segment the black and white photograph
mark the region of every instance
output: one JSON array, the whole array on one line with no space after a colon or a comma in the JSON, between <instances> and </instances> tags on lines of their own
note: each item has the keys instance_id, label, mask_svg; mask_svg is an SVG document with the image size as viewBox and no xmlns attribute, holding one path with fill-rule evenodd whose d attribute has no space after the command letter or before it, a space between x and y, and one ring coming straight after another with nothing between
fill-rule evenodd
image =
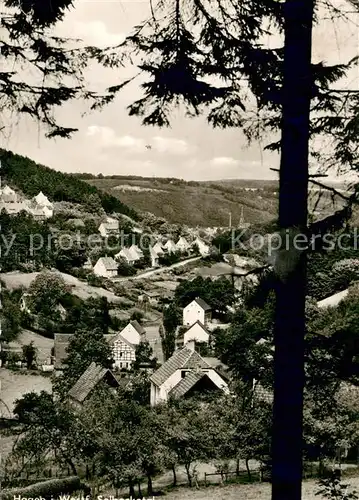
<instances>
[{"instance_id":1,"label":"black and white photograph","mask_svg":"<svg viewBox=\"0 0 359 500\"><path fill-rule=\"evenodd\" d=\"M0 500L254 500L359 500L359 0L0 0Z\"/></svg>"}]
</instances>

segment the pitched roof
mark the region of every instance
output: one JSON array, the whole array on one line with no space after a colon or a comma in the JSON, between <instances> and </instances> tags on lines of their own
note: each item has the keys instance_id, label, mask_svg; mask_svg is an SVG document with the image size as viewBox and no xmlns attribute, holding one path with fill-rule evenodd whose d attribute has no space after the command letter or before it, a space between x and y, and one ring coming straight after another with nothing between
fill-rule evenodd
<instances>
[{"instance_id":1,"label":"pitched roof","mask_svg":"<svg viewBox=\"0 0 359 500\"><path fill-rule=\"evenodd\" d=\"M102 257L98 259L98 263L101 261L104 265L107 271L108 270L117 270L118 266L118 265L115 260L111 257Z\"/></svg>"},{"instance_id":2,"label":"pitched roof","mask_svg":"<svg viewBox=\"0 0 359 500\"><path fill-rule=\"evenodd\" d=\"M63 334L55 333L54 338L54 345L55 369L63 368L64 362L67 357L67 348L74 334ZM112 339L117 335L114 334L105 335L105 339L110 343Z\"/></svg>"},{"instance_id":3,"label":"pitched roof","mask_svg":"<svg viewBox=\"0 0 359 500\"><path fill-rule=\"evenodd\" d=\"M137 320L132 320L134 321L130 321L130 323L136 330L140 335L142 335L146 333L145 329L139 324Z\"/></svg>"},{"instance_id":4,"label":"pitched roof","mask_svg":"<svg viewBox=\"0 0 359 500\"><path fill-rule=\"evenodd\" d=\"M114 257L118 258L121 257L126 259L128 261L133 261L134 259L133 253L131 252L130 252L129 248L125 247L123 248L122 248L120 252Z\"/></svg>"},{"instance_id":5,"label":"pitched roof","mask_svg":"<svg viewBox=\"0 0 359 500\"><path fill-rule=\"evenodd\" d=\"M160 386L175 372L180 369L192 369L201 368L206 369L210 368L210 365L204 361L198 353L184 346L182 349L175 351L172 357L167 360L151 377L150 379L156 386Z\"/></svg>"},{"instance_id":6,"label":"pitched roof","mask_svg":"<svg viewBox=\"0 0 359 500\"><path fill-rule=\"evenodd\" d=\"M198 319L195 323L188 327L184 333L188 332L189 331L197 324L201 327L203 331L209 335L210 335L210 334L207 328L206 328Z\"/></svg>"},{"instance_id":7,"label":"pitched roof","mask_svg":"<svg viewBox=\"0 0 359 500\"><path fill-rule=\"evenodd\" d=\"M349 289L345 290L337 293L318 302L317 304L319 308L335 307L348 295Z\"/></svg>"},{"instance_id":8,"label":"pitched roof","mask_svg":"<svg viewBox=\"0 0 359 500\"><path fill-rule=\"evenodd\" d=\"M92 362L90 365L73 386L68 393L69 397L81 403L87 398L90 393L96 386L106 376L110 375L117 386L119 385L117 380L109 369L104 368L96 363Z\"/></svg>"},{"instance_id":9,"label":"pitched roof","mask_svg":"<svg viewBox=\"0 0 359 500\"><path fill-rule=\"evenodd\" d=\"M198 305L200 305L204 311L210 311L212 309L210 305L209 305L202 299L198 297L195 299L195 303L196 301Z\"/></svg>"},{"instance_id":10,"label":"pitched roof","mask_svg":"<svg viewBox=\"0 0 359 500\"><path fill-rule=\"evenodd\" d=\"M153 247L149 247L150 257L154 259L157 259L158 258L158 254L154 249Z\"/></svg>"},{"instance_id":11,"label":"pitched roof","mask_svg":"<svg viewBox=\"0 0 359 500\"><path fill-rule=\"evenodd\" d=\"M184 395L198 382L203 378L207 376L207 374L200 372L189 372L180 382L169 391L168 396L171 397L181 397Z\"/></svg>"},{"instance_id":12,"label":"pitched roof","mask_svg":"<svg viewBox=\"0 0 359 500\"><path fill-rule=\"evenodd\" d=\"M135 251L139 256L143 256L143 253L142 249L139 248L138 245L133 244L132 246L131 244L130 250Z\"/></svg>"},{"instance_id":13,"label":"pitched roof","mask_svg":"<svg viewBox=\"0 0 359 500\"><path fill-rule=\"evenodd\" d=\"M121 341L127 345L134 350L136 349L136 346L131 343L121 335L121 332L118 333L110 336L113 338L109 339L110 346L111 344L112 346L115 342L120 341Z\"/></svg>"}]
</instances>

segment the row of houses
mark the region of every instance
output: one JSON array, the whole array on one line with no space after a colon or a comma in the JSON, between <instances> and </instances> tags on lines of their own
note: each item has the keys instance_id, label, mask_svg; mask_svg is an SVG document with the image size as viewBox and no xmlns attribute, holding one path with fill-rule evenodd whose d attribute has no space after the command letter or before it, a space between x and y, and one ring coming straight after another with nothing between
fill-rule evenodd
<instances>
[{"instance_id":1,"label":"row of houses","mask_svg":"<svg viewBox=\"0 0 359 500\"><path fill-rule=\"evenodd\" d=\"M144 259L144 252L136 245L134 244L129 247L123 247L114 257L100 257L93 267L89 258L83 267L93 270L94 274L100 277L104 277L109 279L114 278L118 275L118 262L121 258L129 265L135 265ZM179 247L183 250L193 248L193 244L190 246L182 236L176 244L171 240L169 240L162 246L158 241L153 247L149 247L150 264L151 268L156 268L160 266L160 258L166 254L170 254L179 251ZM209 246L203 242L200 242L198 239L193 243L197 245L200 250L201 255L205 256L209 254Z\"/></svg>"},{"instance_id":2,"label":"row of houses","mask_svg":"<svg viewBox=\"0 0 359 500\"><path fill-rule=\"evenodd\" d=\"M136 348L142 341L146 340L146 330L136 321L130 321L120 332L112 334L105 335L106 340L112 348L112 353L115 367L119 369L130 369L133 363L136 359ZM55 369L60 370L64 368L67 355L67 348L74 334L55 334L54 351L54 363Z\"/></svg>"},{"instance_id":3,"label":"row of houses","mask_svg":"<svg viewBox=\"0 0 359 500\"><path fill-rule=\"evenodd\" d=\"M23 199L12 189L8 186L6 186L0 190L0 211L5 210L8 215L17 215L23 211L32 215L35 220L45 220L52 217L54 208L53 205L45 195L41 192L39 193L31 199Z\"/></svg>"},{"instance_id":4,"label":"row of houses","mask_svg":"<svg viewBox=\"0 0 359 500\"><path fill-rule=\"evenodd\" d=\"M150 377L150 405L154 406L172 399L191 397L196 394L201 394L211 392L229 394L229 382L230 378L227 367L214 358L207 358L201 357L192 344L179 349L158 369ZM93 362L89 366L69 391L68 396L71 403L77 407L81 407L98 385L104 383L115 392L120 387L121 383L119 379L112 370L104 368Z\"/></svg>"}]
</instances>

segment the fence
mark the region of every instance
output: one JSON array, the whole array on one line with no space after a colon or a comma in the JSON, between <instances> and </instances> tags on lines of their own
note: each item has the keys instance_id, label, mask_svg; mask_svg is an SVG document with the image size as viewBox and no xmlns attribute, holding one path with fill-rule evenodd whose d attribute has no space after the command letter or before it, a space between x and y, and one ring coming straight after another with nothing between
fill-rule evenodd
<instances>
[{"instance_id":1,"label":"fence","mask_svg":"<svg viewBox=\"0 0 359 500\"><path fill-rule=\"evenodd\" d=\"M207 487L210 482L207 478L214 476L219 476L222 482L228 482L228 477L233 476L240 480L246 478L250 479L247 471L237 471L233 472L229 471L223 472L225 471L217 471L213 473L204 473L204 483ZM262 469L258 468L250 471L251 479L257 478L257 480L263 481L264 479L262 472Z\"/></svg>"}]
</instances>

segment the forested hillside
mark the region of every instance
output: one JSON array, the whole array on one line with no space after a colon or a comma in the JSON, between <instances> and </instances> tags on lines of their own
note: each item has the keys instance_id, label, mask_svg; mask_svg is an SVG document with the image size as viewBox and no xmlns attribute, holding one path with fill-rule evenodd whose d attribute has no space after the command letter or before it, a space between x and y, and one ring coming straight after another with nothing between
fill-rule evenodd
<instances>
[{"instance_id":1,"label":"forested hillside","mask_svg":"<svg viewBox=\"0 0 359 500\"><path fill-rule=\"evenodd\" d=\"M124 214L136 220L138 219L137 213L112 195L98 189L70 174L60 172L39 164L26 157L18 155L0 148L1 174L3 183L8 183L22 191L26 196L31 197L37 195L41 190L52 201L64 201L86 205L98 202L107 213L111 213L115 212Z\"/></svg>"}]
</instances>

